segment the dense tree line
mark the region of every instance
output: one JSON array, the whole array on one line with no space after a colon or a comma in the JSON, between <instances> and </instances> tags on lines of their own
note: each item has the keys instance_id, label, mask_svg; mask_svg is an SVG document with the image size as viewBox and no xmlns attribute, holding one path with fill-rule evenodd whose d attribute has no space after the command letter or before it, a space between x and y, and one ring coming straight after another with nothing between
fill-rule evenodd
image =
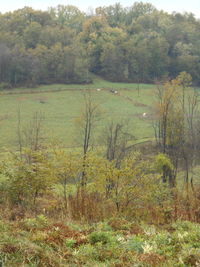
<instances>
[{"instance_id":1,"label":"dense tree line","mask_svg":"<svg viewBox=\"0 0 200 267\"><path fill-rule=\"evenodd\" d=\"M100 75L112 81L143 82L148 83L163 79L176 77L182 70L191 74L194 82L198 84L200 80L200 20L196 19L193 14L187 13L183 14L176 13L170 14L158 10L149 3L136 2L133 6L125 8L118 4L106 7L98 7L93 14L85 14L74 6L64 6L60 5L47 11L34 10L28 7L0 15L0 78L1 86L33 85L49 83L86 83L91 81L90 72Z\"/></svg>"}]
</instances>

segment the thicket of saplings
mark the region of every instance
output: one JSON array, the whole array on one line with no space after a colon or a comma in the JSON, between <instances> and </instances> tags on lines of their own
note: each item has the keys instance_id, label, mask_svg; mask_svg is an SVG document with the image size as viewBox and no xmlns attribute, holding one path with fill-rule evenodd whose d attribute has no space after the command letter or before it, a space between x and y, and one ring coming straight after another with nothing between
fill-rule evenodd
<instances>
[{"instance_id":1,"label":"thicket of saplings","mask_svg":"<svg viewBox=\"0 0 200 267\"><path fill-rule=\"evenodd\" d=\"M69 217L78 220L84 220L88 222L100 221L113 216L123 216L130 219L134 219L157 223L165 223L181 217L188 220L200 221L199 206L198 179L195 179L195 173L198 169L199 159L199 121L198 92L191 87L191 76L183 71L176 79L157 86L156 93L157 100L154 117L152 124L155 130L155 143L137 146L134 142L134 137L128 132L128 126L125 121L109 123L102 133L98 133L101 146L95 146L96 135L94 139L95 128L101 120L100 106L93 101L91 92L85 91L84 96L85 106L78 120L77 129L78 141L81 147L74 152L64 148L57 142L50 144L45 144L42 133L43 121L43 115L37 112L34 116L32 123L25 128L21 126L20 111L18 118L17 136L19 148L17 152L9 150L2 155L0 168L1 176L1 183L0 187L1 193L2 212L9 220L28 215L42 213L48 216ZM6 207L12 210L12 214L8 213Z\"/></svg>"}]
</instances>

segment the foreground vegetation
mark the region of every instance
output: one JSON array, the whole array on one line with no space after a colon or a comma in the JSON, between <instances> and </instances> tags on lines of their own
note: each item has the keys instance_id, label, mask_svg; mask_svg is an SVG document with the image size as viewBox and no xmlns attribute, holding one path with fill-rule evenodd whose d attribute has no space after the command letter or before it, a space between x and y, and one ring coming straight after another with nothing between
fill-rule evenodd
<instances>
[{"instance_id":1,"label":"foreground vegetation","mask_svg":"<svg viewBox=\"0 0 200 267\"><path fill-rule=\"evenodd\" d=\"M130 222L120 218L111 218L110 220L90 225L81 225L72 223L66 219L65 221L50 221L44 215L40 215L35 218L21 220L16 223L6 223L0 220L0 261L5 267L12 266L47 266L51 267L60 266L99 266L105 267L144 266L158 266L163 267L172 266L176 267L193 266L198 266L200 262L200 226L194 223L183 221L179 221L160 227L134 222Z\"/></svg>"}]
</instances>

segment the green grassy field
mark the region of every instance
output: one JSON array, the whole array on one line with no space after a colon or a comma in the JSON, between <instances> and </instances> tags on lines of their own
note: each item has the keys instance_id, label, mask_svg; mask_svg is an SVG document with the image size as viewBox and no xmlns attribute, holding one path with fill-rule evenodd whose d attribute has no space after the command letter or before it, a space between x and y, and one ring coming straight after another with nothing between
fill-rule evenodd
<instances>
[{"instance_id":1,"label":"green grassy field","mask_svg":"<svg viewBox=\"0 0 200 267\"><path fill-rule=\"evenodd\" d=\"M95 76L94 82L89 85L56 85L43 86L36 88L18 88L11 91L3 91L0 95L0 131L1 135L0 144L1 149L3 146L11 148L16 147L17 139L17 116L19 108L21 112L22 125L28 124L35 112L39 111L43 113L45 117L44 127L46 135L49 139L56 138L60 140L68 147L76 145L74 141L76 133L75 124L75 120L80 114L84 104L83 95L84 89L91 89L94 101L98 103L102 111L102 118L96 131L100 137L101 131L109 120L115 120L119 121L123 119L129 120L130 130L138 140L149 139L153 138L153 130L151 124L151 119L152 107L154 104L154 99L153 95L154 85L140 84L140 89L138 94L138 84L116 83L109 82ZM144 119L142 115L145 111L149 116ZM117 94L111 93L111 89L118 90ZM96 91L99 87L102 91Z\"/></svg>"}]
</instances>

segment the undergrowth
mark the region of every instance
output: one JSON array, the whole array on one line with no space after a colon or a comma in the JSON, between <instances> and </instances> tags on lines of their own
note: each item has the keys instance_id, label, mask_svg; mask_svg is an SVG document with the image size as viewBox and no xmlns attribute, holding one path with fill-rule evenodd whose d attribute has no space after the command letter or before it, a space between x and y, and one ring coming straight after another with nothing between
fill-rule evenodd
<instances>
[{"instance_id":1,"label":"undergrowth","mask_svg":"<svg viewBox=\"0 0 200 267\"><path fill-rule=\"evenodd\" d=\"M43 214L33 218L28 218L13 222L0 220L0 264L5 267L16 266L22 267L29 266L47 266L51 267L62 266L100 266L120 267L126 266L137 267L156 266L165 267L172 266L177 267L200 266L200 225L186 221L177 221L167 225L157 226L127 221L125 219L117 218L94 224L87 224L81 225L65 220L57 222L47 219Z\"/></svg>"}]
</instances>

